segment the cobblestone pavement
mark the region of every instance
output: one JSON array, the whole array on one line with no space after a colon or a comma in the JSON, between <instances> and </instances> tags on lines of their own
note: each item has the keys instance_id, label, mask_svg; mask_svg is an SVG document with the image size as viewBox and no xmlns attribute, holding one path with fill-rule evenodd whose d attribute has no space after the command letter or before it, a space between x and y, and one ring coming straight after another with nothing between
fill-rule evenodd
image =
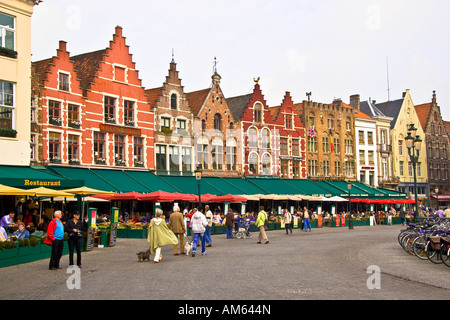
<instances>
[{"instance_id":1,"label":"cobblestone pavement","mask_svg":"<svg viewBox=\"0 0 450 320\"><path fill-rule=\"evenodd\" d=\"M107 300L115 299L136 300L144 299L157 300L256 300L349 299L364 300L450 299L450 268L419 259L406 253L397 242L397 236L402 226L355 227L352 231L345 227L314 229L308 233L294 228L292 235L286 235L284 230L268 231L269 244L257 244L257 233L246 239L226 239L225 235L213 235L213 246L208 248L205 256L198 254L194 257L183 255L174 256L172 246L163 247L163 261L157 264L152 261L138 262L136 253L149 247L145 239L118 239L116 247L96 248L92 251L83 253L83 266L80 277L80 289L69 289L66 282L73 274L67 273L68 255L62 257L61 270L49 271L47 259L0 269L0 278L4 299L51 299L66 300L70 299ZM380 267L380 288L369 289L367 283L372 274L367 272L368 267L373 265Z\"/></svg>"}]
</instances>

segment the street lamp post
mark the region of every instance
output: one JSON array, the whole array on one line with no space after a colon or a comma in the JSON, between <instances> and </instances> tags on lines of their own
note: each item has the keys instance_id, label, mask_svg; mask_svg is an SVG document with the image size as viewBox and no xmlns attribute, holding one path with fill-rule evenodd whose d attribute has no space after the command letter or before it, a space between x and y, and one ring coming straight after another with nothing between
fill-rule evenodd
<instances>
[{"instance_id":1,"label":"street lamp post","mask_svg":"<svg viewBox=\"0 0 450 320\"><path fill-rule=\"evenodd\" d=\"M418 129L414 127L414 124L410 124L408 128L408 133L405 139L406 145L411 162L413 166L414 178L414 182L415 204L414 217L414 221L418 221L418 204L417 183L417 179L416 168L419 158L421 146L422 141L418 135L416 135Z\"/></svg>"},{"instance_id":2,"label":"street lamp post","mask_svg":"<svg viewBox=\"0 0 450 320\"><path fill-rule=\"evenodd\" d=\"M202 207L201 202L201 196L200 185L200 181L202 177L202 171L200 165L198 165L196 170L194 171L196 179L198 183L198 190L199 202L199 206L198 210L201 210Z\"/></svg>"},{"instance_id":3,"label":"street lamp post","mask_svg":"<svg viewBox=\"0 0 450 320\"><path fill-rule=\"evenodd\" d=\"M352 229L353 229L353 224L351 212L351 198L350 200L351 190L352 185L351 181L348 181L347 184L348 190L349 206L349 222L348 220L349 226L349 230Z\"/></svg>"},{"instance_id":4,"label":"street lamp post","mask_svg":"<svg viewBox=\"0 0 450 320\"><path fill-rule=\"evenodd\" d=\"M439 188L437 187L435 187L434 192L435 190L436 203L437 201L436 208L436 213L439 209L439 195L438 197Z\"/></svg>"}]
</instances>

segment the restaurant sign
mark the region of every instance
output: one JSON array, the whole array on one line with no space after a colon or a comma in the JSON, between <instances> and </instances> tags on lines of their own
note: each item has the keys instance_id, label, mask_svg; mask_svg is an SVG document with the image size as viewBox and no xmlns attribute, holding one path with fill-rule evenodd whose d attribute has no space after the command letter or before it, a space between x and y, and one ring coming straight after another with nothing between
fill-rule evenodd
<instances>
[{"instance_id":1,"label":"restaurant sign","mask_svg":"<svg viewBox=\"0 0 450 320\"><path fill-rule=\"evenodd\" d=\"M102 132L106 132L110 133L127 135L136 136L141 136L141 129L137 128L130 127L124 126L118 126L107 124L100 124L99 128Z\"/></svg>"}]
</instances>

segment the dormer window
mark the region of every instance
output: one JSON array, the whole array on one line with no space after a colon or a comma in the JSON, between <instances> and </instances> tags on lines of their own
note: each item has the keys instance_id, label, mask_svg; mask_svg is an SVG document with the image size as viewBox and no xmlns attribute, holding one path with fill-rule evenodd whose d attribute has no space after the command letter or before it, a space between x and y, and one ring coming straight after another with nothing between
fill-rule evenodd
<instances>
[{"instance_id":1,"label":"dormer window","mask_svg":"<svg viewBox=\"0 0 450 320\"><path fill-rule=\"evenodd\" d=\"M254 106L254 122L262 123L262 105L260 103L256 103Z\"/></svg>"},{"instance_id":2,"label":"dormer window","mask_svg":"<svg viewBox=\"0 0 450 320\"><path fill-rule=\"evenodd\" d=\"M214 129L217 130L221 131L221 115L218 113L216 113L214 117Z\"/></svg>"}]
</instances>

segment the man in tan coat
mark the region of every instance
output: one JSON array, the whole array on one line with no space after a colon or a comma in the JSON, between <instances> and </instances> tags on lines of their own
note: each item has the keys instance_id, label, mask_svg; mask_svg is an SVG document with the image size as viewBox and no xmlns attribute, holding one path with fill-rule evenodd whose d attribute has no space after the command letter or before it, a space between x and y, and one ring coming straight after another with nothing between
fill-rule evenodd
<instances>
[{"instance_id":1,"label":"man in tan coat","mask_svg":"<svg viewBox=\"0 0 450 320\"><path fill-rule=\"evenodd\" d=\"M177 204L174 207L174 211L170 214L168 226L170 230L174 233L178 240L179 237L180 250L180 254L184 254L184 235L186 232L186 230L183 215L180 211L180 209ZM174 255L178 255L177 246L175 243L174 248Z\"/></svg>"}]
</instances>

